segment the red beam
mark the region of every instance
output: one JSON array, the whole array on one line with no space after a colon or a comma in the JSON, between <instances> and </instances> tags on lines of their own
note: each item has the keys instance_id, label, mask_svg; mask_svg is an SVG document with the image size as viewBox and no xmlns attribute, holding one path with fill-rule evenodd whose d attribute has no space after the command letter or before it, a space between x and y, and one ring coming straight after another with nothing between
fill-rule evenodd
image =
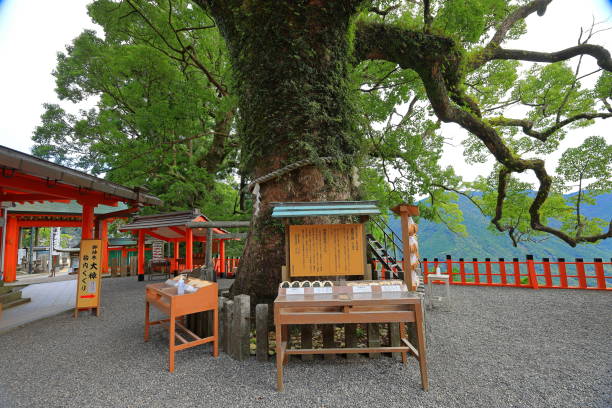
<instances>
[{"instance_id":1,"label":"red beam","mask_svg":"<svg viewBox=\"0 0 612 408\"><path fill-rule=\"evenodd\" d=\"M81 221L49 220L18 220L19 227L82 227L82 223Z\"/></svg>"},{"instance_id":2,"label":"red beam","mask_svg":"<svg viewBox=\"0 0 612 408\"><path fill-rule=\"evenodd\" d=\"M168 226L169 230L170 229L181 236L185 236L186 232L185 230L182 230L174 226ZM191 230L190 228L186 228L186 230Z\"/></svg>"},{"instance_id":3,"label":"red beam","mask_svg":"<svg viewBox=\"0 0 612 408\"><path fill-rule=\"evenodd\" d=\"M56 196L45 194L31 194L25 193L23 194L5 194L0 196L0 201L20 202L33 201L58 201L58 198ZM71 200L60 200L63 202L68 202Z\"/></svg>"},{"instance_id":4,"label":"red beam","mask_svg":"<svg viewBox=\"0 0 612 408\"><path fill-rule=\"evenodd\" d=\"M165 237L156 233L149 229L143 229L142 231L146 232L144 233L151 236L168 242L173 240L175 238L171 238Z\"/></svg>"},{"instance_id":5,"label":"red beam","mask_svg":"<svg viewBox=\"0 0 612 408\"><path fill-rule=\"evenodd\" d=\"M27 175L16 171L12 176L8 176L0 177L0 187L7 187L19 191L36 194L42 194L54 197L58 199L72 199L81 201L85 200L91 203L102 204L116 206L118 201L124 201L125 199L107 194L97 191L79 188L63 183Z\"/></svg>"}]
</instances>

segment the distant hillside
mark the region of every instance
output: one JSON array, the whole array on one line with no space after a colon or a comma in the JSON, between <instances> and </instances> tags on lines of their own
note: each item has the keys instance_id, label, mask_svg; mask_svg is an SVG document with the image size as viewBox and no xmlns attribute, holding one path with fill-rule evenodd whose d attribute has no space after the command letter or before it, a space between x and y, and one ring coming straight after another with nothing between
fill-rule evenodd
<instances>
[{"instance_id":1,"label":"distant hillside","mask_svg":"<svg viewBox=\"0 0 612 408\"><path fill-rule=\"evenodd\" d=\"M528 254L532 254L538 259L543 257L572 259L578 257L589 259L594 258L612 258L612 239L605 240L596 245L590 244L579 245L573 248L552 235L542 242L538 243L520 243L518 248L513 247L508 236L496 234L489 229L489 220L481 215L478 209L465 197L460 197L458 203L464 215L464 221L469 235L463 238L451 232L442 224L437 224L423 219L419 220L419 240L421 257L431 259L436 258L444 258L448 253L455 259L462 258L469 259L474 258L483 259L488 257L494 259L501 257L508 259L516 257L523 259ZM609 219L612 214L612 194L599 196L597 206L585 206L583 211L586 216ZM391 228L401 236L401 226L398 218L392 218L390 222Z\"/></svg>"}]
</instances>

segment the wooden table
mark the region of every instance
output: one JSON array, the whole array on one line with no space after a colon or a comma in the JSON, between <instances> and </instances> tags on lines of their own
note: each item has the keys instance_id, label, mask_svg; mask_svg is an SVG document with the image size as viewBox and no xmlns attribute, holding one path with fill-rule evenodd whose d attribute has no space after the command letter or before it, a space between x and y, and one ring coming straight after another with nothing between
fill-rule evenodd
<instances>
[{"instance_id":1,"label":"wooden table","mask_svg":"<svg viewBox=\"0 0 612 408\"><path fill-rule=\"evenodd\" d=\"M382 285L371 282L369 288L356 289L348 284L337 285L332 288L279 288L279 294L274 303L274 315L276 330L277 391L283 391L283 365L287 364L289 354L337 354L379 352L400 352L405 365L408 351L419 360L422 388L428 391L428 381L421 297L413 292L409 292L404 284L390 285ZM321 324L345 324L347 323L400 323L401 346L390 347L342 348L310 349L288 349L288 325ZM406 337L405 322L415 322L418 346L414 347ZM325 291L331 293L320 293Z\"/></svg>"},{"instance_id":2,"label":"wooden table","mask_svg":"<svg viewBox=\"0 0 612 408\"><path fill-rule=\"evenodd\" d=\"M169 371L174 372L174 352L210 342L213 342L213 356L218 357L218 285L210 281L208 286L202 287L195 292L178 295L177 288L164 283L150 284L146 286L146 300L144 340L149 341L149 326L168 323L169 331ZM190 314L213 310L213 336L201 338L190 330L178 319ZM155 321L149 321L151 304L170 318ZM178 327L194 340L188 340L177 332ZM180 345L175 345L177 339L181 341Z\"/></svg>"}]
</instances>

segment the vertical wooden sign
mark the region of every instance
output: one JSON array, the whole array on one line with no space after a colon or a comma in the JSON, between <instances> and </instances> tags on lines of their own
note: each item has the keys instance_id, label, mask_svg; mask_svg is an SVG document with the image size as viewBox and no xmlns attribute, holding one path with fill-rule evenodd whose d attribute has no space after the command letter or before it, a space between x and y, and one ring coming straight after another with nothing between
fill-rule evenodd
<instances>
[{"instance_id":1,"label":"vertical wooden sign","mask_svg":"<svg viewBox=\"0 0 612 408\"><path fill-rule=\"evenodd\" d=\"M77 290L75 311L74 316L77 317L79 310L88 309L96 309L96 316L99 316L101 273L101 267L100 263L101 257L101 240L81 240L79 270L79 274L77 280Z\"/></svg>"},{"instance_id":2,"label":"vertical wooden sign","mask_svg":"<svg viewBox=\"0 0 612 408\"><path fill-rule=\"evenodd\" d=\"M154 240L152 244L152 259L155 260L164 259L164 242L161 240Z\"/></svg>"}]
</instances>

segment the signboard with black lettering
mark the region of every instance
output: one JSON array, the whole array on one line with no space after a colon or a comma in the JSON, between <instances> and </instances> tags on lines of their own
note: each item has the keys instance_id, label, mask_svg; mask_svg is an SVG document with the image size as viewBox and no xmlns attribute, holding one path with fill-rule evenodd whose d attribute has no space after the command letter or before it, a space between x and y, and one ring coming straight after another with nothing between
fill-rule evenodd
<instances>
[{"instance_id":1,"label":"signboard with black lettering","mask_svg":"<svg viewBox=\"0 0 612 408\"><path fill-rule=\"evenodd\" d=\"M363 224L327 224L325 225L297 225L289 227L289 251L290 277L359 275L364 275L365 269L365 241Z\"/></svg>"},{"instance_id":2,"label":"signboard with black lettering","mask_svg":"<svg viewBox=\"0 0 612 408\"><path fill-rule=\"evenodd\" d=\"M79 263L79 272L77 282L77 296L76 300L75 317L80 309L97 309L99 312L100 298L101 268L100 262L102 258L101 253L102 248L100 240L81 240Z\"/></svg>"},{"instance_id":3,"label":"signboard with black lettering","mask_svg":"<svg viewBox=\"0 0 612 408\"><path fill-rule=\"evenodd\" d=\"M155 260L164 259L164 242L160 240L154 240L152 244L152 259Z\"/></svg>"}]
</instances>

